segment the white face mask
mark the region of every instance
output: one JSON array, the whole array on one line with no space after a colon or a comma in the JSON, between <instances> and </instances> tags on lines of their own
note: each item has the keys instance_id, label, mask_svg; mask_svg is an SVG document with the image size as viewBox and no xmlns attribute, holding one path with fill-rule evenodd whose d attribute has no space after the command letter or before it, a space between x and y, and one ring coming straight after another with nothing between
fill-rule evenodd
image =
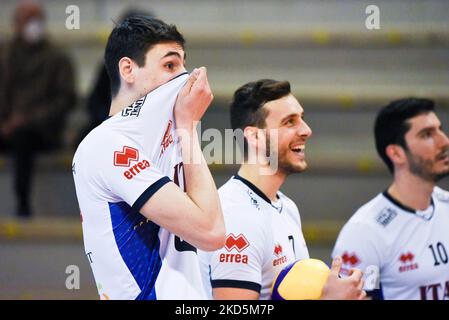
<instances>
[{"instance_id":1,"label":"white face mask","mask_svg":"<svg viewBox=\"0 0 449 320\"><path fill-rule=\"evenodd\" d=\"M36 43L43 39L44 35L44 24L42 20L38 19L31 19L25 26L23 30L23 34L22 34L25 41L29 43Z\"/></svg>"}]
</instances>

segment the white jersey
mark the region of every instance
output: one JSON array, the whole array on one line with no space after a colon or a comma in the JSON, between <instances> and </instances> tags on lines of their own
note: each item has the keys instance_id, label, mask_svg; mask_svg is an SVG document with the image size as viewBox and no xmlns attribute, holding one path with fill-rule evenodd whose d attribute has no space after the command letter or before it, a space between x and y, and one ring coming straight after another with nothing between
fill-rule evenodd
<instances>
[{"instance_id":1,"label":"white jersey","mask_svg":"<svg viewBox=\"0 0 449 320\"><path fill-rule=\"evenodd\" d=\"M373 291L375 298L384 299L413 300L432 300L449 299L449 193L435 186L432 196L432 205L424 211L416 211L406 207L397 202L386 192L380 194L359 209L342 229L331 256L341 256L343 260L344 273L354 267L360 269L366 273L365 291Z\"/></svg>"},{"instance_id":2,"label":"white jersey","mask_svg":"<svg viewBox=\"0 0 449 320\"><path fill-rule=\"evenodd\" d=\"M139 211L149 198L168 182L172 181L184 189L184 179L180 147L177 143L173 110L177 95L189 76L185 73L159 87L98 126L82 141L75 154L72 167L78 200L81 212L85 251L93 271L99 294L101 299L202 299L206 298L202 282L196 249L164 229L145 218Z\"/></svg>"},{"instance_id":3,"label":"white jersey","mask_svg":"<svg viewBox=\"0 0 449 320\"><path fill-rule=\"evenodd\" d=\"M286 266L296 260L310 257L302 234L300 216L296 205L287 197L280 192L278 194L278 200L274 204L254 185L240 176L235 176L220 188L219 192L227 233L225 245L222 249L212 252L200 252L201 263L204 271L206 289L212 298L212 288L225 287L249 289L260 293L260 299L270 299L272 282L280 271Z\"/></svg>"}]
</instances>

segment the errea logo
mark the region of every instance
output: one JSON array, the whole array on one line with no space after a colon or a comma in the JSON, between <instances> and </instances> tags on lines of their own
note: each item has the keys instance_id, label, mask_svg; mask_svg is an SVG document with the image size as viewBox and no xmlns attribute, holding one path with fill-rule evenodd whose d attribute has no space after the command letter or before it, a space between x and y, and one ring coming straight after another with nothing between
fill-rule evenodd
<instances>
[{"instance_id":1,"label":"errea logo","mask_svg":"<svg viewBox=\"0 0 449 320\"><path fill-rule=\"evenodd\" d=\"M399 271L400 273L405 272L415 270L419 268L418 264L414 261L415 257L414 254L409 251L409 252L406 253L402 253L399 257L400 264Z\"/></svg>"},{"instance_id":2,"label":"errea logo","mask_svg":"<svg viewBox=\"0 0 449 320\"><path fill-rule=\"evenodd\" d=\"M123 167L127 167L130 168L123 173L123 174L129 181L135 176L150 166L150 164L148 160L139 161L139 151L136 149L128 146L124 146L122 150L114 152L114 166ZM137 162L136 164L132 165L133 162Z\"/></svg>"},{"instance_id":3,"label":"errea logo","mask_svg":"<svg viewBox=\"0 0 449 320\"><path fill-rule=\"evenodd\" d=\"M274 254L279 257L280 256L282 255L282 246L280 244L276 244L274 250Z\"/></svg>"},{"instance_id":4,"label":"errea logo","mask_svg":"<svg viewBox=\"0 0 449 320\"><path fill-rule=\"evenodd\" d=\"M122 150L123 151L115 151L114 154L114 166L116 166L129 167L132 161L137 161L139 157L139 153L137 149L131 147L125 146L124 146Z\"/></svg>"},{"instance_id":5,"label":"errea logo","mask_svg":"<svg viewBox=\"0 0 449 320\"><path fill-rule=\"evenodd\" d=\"M351 269L361 263L361 259L359 258L355 252L350 253L346 251L341 255L342 261L342 265L341 270L340 272L345 275L349 275Z\"/></svg>"},{"instance_id":6,"label":"errea logo","mask_svg":"<svg viewBox=\"0 0 449 320\"><path fill-rule=\"evenodd\" d=\"M248 264L248 255L239 254L244 250L250 246L249 242L243 234L239 234L238 237L231 233L226 238L225 245L225 249L229 252L235 251L240 252L238 253L221 253L219 257L219 262L230 263L241 263Z\"/></svg>"},{"instance_id":7,"label":"errea logo","mask_svg":"<svg viewBox=\"0 0 449 320\"><path fill-rule=\"evenodd\" d=\"M243 234L239 234L237 237L233 234L232 233L227 236L226 240L225 245L226 250L230 252L234 249L235 249L239 252L243 251L245 249L249 246L249 242L248 241Z\"/></svg>"},{"instance_id":8,"label":"errea logo","mask_svg":"<svg viewBox=\"0 0 449 320\"><path fill-rule=\"evenodd\" d=\"M348 265L349 265L352 267L353 267L360 263L360 260L355 253L353 253L349 254L346 250L342 256L342 260L343 264Z\"/></svg>"},{"instance_id":9,"label":"errea logo","mask_svg":"<svg viewBox=\"0 0 449 320\"><path fill-rule=\"evenodd\" d=\"M273 266L281 265L282 264L287 262L287 256L283 254L283 250L282 246L278 243L276 243L274 247L274 254L275 258L273 261Z\"/></svg>"}]
</instances>

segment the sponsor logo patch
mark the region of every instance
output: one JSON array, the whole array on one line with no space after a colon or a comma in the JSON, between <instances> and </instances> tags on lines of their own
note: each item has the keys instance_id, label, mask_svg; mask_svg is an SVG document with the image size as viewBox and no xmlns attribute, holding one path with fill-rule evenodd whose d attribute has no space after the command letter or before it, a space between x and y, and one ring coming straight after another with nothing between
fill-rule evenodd
<instances>
[{"instance_id":1,"label":"sponsor logo patch","mask_svg":"<svg viewBox=\"0 0 449 320\"><path fill-rule=\"evenodd\" d=\"M248 248L250 244L244 235L239 233L238 237L231 233L226 237L225 248L229 253L221 253L219 257L219 261L223 263L241 263L248 264L248 255L243 254L239 253L247 248ZM237 251L238 253L231 253Z\"/></svg>"},{"instance_id":2,"label":"sponsor logo patch","mask_svg":"<svg viewBox=\"0 0 449 320\"><path fill-rule=\"evenodd\" d=\"M227 236L226 240L225 245L226 250L230 252L234 249L235 249L239 252L243 251L245 249L249 246L249 242L248 241L243 234L238 234L240 235L236 236L232 233Z\"/></svg>"},{"instance_id":3,"label":"sponsor logo patch","mask_svg":"<svg viewBox=\"0 0 449 320\"><path fill-rule=\"evenodd\" d=\"M137 175L142 171L151 166L148 160L139 161L139 151L136 149L128 146L124 146L122 151L114 151L114 166L125 167L130 168L122 174L129 180L130 180ZM138 162L134 164L134 162Z\"/></svg>"},{"instance_id":4,"label":"sponsor logo patch","mask_svg":"<svg viewBox=\"0 0 449 320\"><path fill-rule=\"evenodd\" d=\"M401 264L399 268L399 272L406 272L418 269L418 264L414 262L415 255L410 252L406 252L408 253L402 253L399 257L400 264Z\"/></svg>"},{"instance_id":5,"label":"sponsor logo patch","mask_svg":"<svg viewBox=\"0 0 449 320\"><path fill-rule=\"evenodd\" d=\"M346 250L341 257L342 261L342 264L341 273L345 275L349 275L350 269L354 268L356 266L361 262L360 258L355 254L357 253L350 253Z\"/></svg>"},{"instance_id":6,"label":"sponsor logo patch","mask_svg":"<svg viewBox=\"0 0 449 320\"><path fill-rule=\"evenodd\" d=\"M397 213L394 209L390 208L385 208L377 215L376 220L379 224L385 227L392 222L397 215Z\"/></svg>"},{"instance_id":7,"label":"sponsor logo patch","mask_svg":"<svg viewBox=\"0 0 449 320\"><path fill-rule=\"evenodd\" d=\"M130 167L132 161L137 161L139 158L139 153L137 149L131 147L125 146L124 146L122 150L123 151L115 151L114 154L114 166Z\"/></svg>"},{"instance_id":8,"label":"sponsor logo patch","mask_svg":"<svg viewBox=\"0 0 449 320\"><path fill-rule=\"evenodd\" d=\"M355 253L349 254L348 252L344 252L344 253L342 256L342 260L343 264L350 265L352 268L360 263L360 260Z\"/></svg>"},{"instance_id":9,"label":"sponsor logo patch","mask_svg":"<svg viewBox=\"0 0 449 320\"><path fill-rule=\"evenodd\" d=\"M273 266L281 265L282 264L287 262L287 256L283 255L283 250L282 246L278 243L277 243L274 248L274 256L276 257L273 261Z\"/></svg>"},{"instance_id":10,"label":"sponsor logo patch","mask_svg":"<svg viewBox=\"0 0 449 320\"><path fill-rule=\"evenodd\" d=\"M144 96L144 97L136 101L131 105L123 109L121 115L124 117L128 117L133 116L138 117L142 106L143 106L144 102L145 102L146 96Z\"/></svg>"}]
</instances>

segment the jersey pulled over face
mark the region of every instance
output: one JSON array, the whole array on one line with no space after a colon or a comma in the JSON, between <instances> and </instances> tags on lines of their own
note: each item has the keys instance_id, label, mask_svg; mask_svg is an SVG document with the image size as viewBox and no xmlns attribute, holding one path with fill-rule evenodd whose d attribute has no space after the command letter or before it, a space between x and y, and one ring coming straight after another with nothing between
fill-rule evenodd
<instances>
[{"instance_id":1,"label":"jersey pulled over face","mask_svg":"<svg viewBox=\"0 0 449 320\"><path fill-rule=\"evenodd\" d=\"M286 266L296 260L310 257L301 230L300 216L296 205L288 198L278 191L278 201L273 203L256 187L250 182L239 176L235 176L219 189L219 193L225 221L226 231L226 242L223 248L214 252L200 252L200 258L202 265L206 288L212 298L212 288L235 288L252 290L260 293L260 299L271 299L271 285L278 273Z\"/></svg>"},{"instance_id":2,"label":"jersey pulled over face","mask_svg":"<svg viewBox=\"0 0 449 320\"><path fill-rule=\"evenodd\" d=\"M87 136L77 149L72 166L77 196L81 212L85 252L92 268L99 294L102 299L205 299L197 258L196 249L146 218L138 212L145 202L167 182L172 181L184 189L182 158L176 137L173 109L178 93L187 80L188 76L185 72L146 95L104 122Z\"/></svg>"},{"instance_id":3,"label":"jersey pulled over face","mask_svg":"<svg viewBox=\"0 0 449 320\"><path fill-rule=\"evenodd\" d=\"M430 207L423 211L415 211L400 204L386 192L380 194L359 209L343 228L337 240L332 256L341 256L343 260L343 273L354 267L365 271L365 290L373 295L377 299L417 300L449 300L449 193L435 186Z\"/></svg>"}]
</instances>

